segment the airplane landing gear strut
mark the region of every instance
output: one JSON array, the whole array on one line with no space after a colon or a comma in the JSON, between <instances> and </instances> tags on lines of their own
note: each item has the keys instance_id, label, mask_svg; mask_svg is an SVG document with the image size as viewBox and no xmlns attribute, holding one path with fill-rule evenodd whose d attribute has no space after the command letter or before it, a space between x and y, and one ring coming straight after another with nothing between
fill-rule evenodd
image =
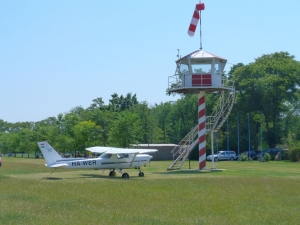
<instances>
[{"instance_id":1,"label":"airplane landing gear strut","mask_svg":"<svg viewBox=\"0 0 300 225\"><path fill-rule=\"evenodd\" d=\"M141 170L139 166L138 168L139 172L138 176L139 174L139 177L144 177L144 174Z\"/></svg>"}]
</instances>

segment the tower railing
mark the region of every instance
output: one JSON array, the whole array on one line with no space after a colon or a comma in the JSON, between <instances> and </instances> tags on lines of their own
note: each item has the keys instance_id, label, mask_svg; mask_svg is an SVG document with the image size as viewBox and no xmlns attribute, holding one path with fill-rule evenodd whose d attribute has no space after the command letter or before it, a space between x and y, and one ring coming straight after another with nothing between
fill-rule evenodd
<instances>
[{"instance_id":1,"label":"tower railing","mask_svg":"<svg viewBox=\"0 0 300 225\"><path fill-rule=\"evenodd\" d=\"M186 73L181 73L181 72L177 70L174 75L168 77L168 91L171 92L176 92L177 89L192 88L196 88L194 89L200 88L215 89L225 89L229 90L233 88L230 82L228 82L228 78L217 72L212 74L204 73L192 73L194 74ZM209 78L206 76L210 75L211 77Z\"/></svg>"}]
</instances>

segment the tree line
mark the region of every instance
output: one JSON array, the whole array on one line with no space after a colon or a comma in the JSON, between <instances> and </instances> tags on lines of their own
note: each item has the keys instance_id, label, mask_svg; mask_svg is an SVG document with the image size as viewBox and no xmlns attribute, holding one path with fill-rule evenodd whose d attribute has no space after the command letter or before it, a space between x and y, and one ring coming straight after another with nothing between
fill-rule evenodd
<instances>
[{"instance_id":1,"label":"tree line","mask_svg":"<svg viewBox=\"0 0 300 225\"><path fill-rule=\"evenodd\" d=\"M194 127L198 124L197 111L197 94L181 95L177 101L163 102L151 106L145 101L138 101L136 94L129 93L124 96L113 93L107 105L100 97L93 99L89 107L85 108L78 106L67 112L35 122L24 122L10 123L0 119L0 153L19 152L31 153L39 152L36 142L46 140L54 147L61 152L67 152L78 151L83 153L86 147L99 146L130 147L131 144L148 143L178 143ZM228 149L237 151L239 145L241 152L249 149L249 135L251 150L258 150L260 146L260 137L263 137L263 148L272 147L282 145L288 148L298 146L300 139L299 120L300 98L299 86L300 82L300 62L296 61L295 57L286 52L278 52L271 54L263 55L248 65L240 63L232 66L228 74L223 74L236 83L236 99L231 113L227 121L218 133L218 149ZM217 94L206 94L206 115L210 115L216 105ZM210 138L207 134L207 150L210 154Z\"/></svg>"}]
</instances>

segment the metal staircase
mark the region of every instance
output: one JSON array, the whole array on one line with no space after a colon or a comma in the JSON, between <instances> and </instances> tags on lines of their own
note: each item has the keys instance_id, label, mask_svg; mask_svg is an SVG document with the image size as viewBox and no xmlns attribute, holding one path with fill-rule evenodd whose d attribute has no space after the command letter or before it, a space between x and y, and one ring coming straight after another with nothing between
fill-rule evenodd
<instances>
[{"instance_id":1,"label":"metal staircase","mask_svg":"<svg viewBox=\"0 0 300 225\"><path fill-rule=\"evenodd\" d=\"M218 100L218 103L216 107L211 116L206 116L206 132L212 132L210 131L216 132L220 129L227 119L232 109L234 103L235 97L235 91L233 86L231 91L223 91L225 90L220 91L220 96ZM198 143L198 124L187 134L171 152L173 155L173 162L171 166L166 170L171 170L180 169L187 158L189 154ZM174 160L175 156L177 158Z\"/></svg>"},{"instance_id":2,"label":"metal staircase","mask_svg":"<svg viewBox=\"0 0 300 225\"><path fill-rule=\"evenodd\" d=\"M172 164L167 170L174 170L176 166L177 165L178 165L177 169L180 169L191 151L197 145L198 141L197 137L198 133L198 126L195 126L179 143L171 152L173 154L173 158L174 162ZM174 161L175 156L179 156L175 159Z\"/></svg>"},{"instance_id":3,"label":"metal staircase","mask_svg":"<svg viewBox=\"0 0 300 225\"><path fill-rule=\"evenodd\" d=\"M227 119L232 109L235 99L235 93L234 86L232 91L220 91L220 95L217 106L216 107L211 116L207 116L206 121L206 131L209 132L213 131L216 132L220 129Z\"/></svg>"}]
</instances>

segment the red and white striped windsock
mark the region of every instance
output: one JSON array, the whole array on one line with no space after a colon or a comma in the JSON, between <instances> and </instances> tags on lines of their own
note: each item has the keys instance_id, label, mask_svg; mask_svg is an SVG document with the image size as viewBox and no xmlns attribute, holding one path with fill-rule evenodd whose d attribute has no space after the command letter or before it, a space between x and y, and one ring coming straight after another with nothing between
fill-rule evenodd
<instances>
[{"instance_id":1,"label":"red and white striped windsock","mask_svg":"<svg viewBox=\"0 0 300 225\"><path fill-rule=\"evenodd\" d=\"M205 7L204 3L198 3L200 4L196 4L196 5L193 15L188 31L188 35L190 36L194 36L195 31L199 20L200 19L200 15L199 11L204 10L205 8Z\"/></svg>"}]
</instances>

